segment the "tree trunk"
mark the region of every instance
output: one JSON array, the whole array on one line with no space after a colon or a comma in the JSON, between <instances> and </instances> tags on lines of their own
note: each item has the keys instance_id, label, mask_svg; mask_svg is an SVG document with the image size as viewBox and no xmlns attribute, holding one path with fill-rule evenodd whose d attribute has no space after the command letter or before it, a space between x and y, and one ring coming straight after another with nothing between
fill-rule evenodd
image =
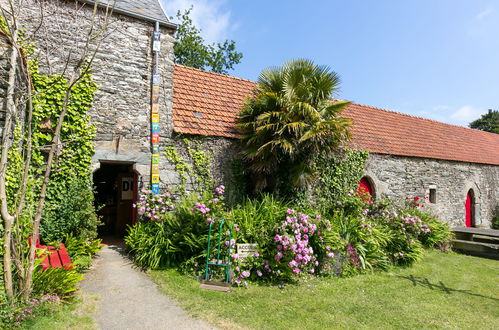
<instances>
[{"instance_id":1,"label":"tree trunk","mask_svg":"<svg viewBox=\"0 0 499 330\"><path fill-rule=\"evenodd\" d=\"M4 284L7 297L10 302L13 302L14 295L12 273L12 257L11 252L12 230L14 218L8 211L6 187L6 174L8 159L8 155L12 142L12 127L16 112L16 106L14 98L16 79L16 73L18 65L18 55L17 50L13 44L9 64L8 90L6 96L7 106L6 117L2 140L2 147L0 159L0 211L4 224L4 246L5 252L3 260L4 274ZM17 40L17 29L12 34L12 40L14 44Z\"/></svg>"},{"instance_id":2,"label":"tree trunk","mask_svg":"<svg viewBox=\"0 0 499 330\"><path fill-rule=\"evenodd\" d=\"M45 203L47 187L50 177L53 162L58 156L61 131L65 116L67 112L67 108L72 89L74 82L74 78L70 79L68 90L66 90L64 102L57 123L48 157L40 194L36 213L33 222L33 229L31 238L32 242L29 252L28 266L26 270L26 275L24 279L24 283L22 285L22 294L23 298L28 299L32 289L32 279L34 267L34 262L36 254L36 239L38 239L40 223Z\"/></svg>"}]
</instances>

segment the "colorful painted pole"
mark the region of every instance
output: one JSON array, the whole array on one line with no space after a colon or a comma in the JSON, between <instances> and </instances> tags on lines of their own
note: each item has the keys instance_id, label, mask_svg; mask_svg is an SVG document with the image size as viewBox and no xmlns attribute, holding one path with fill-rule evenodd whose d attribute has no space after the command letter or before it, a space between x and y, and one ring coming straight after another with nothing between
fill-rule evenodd
<instances>
[{"instance_id":1,"label":"colorful painted pole","mask_svg":"<svg viewBox=\"0 0 499 330\"><path fill-rule=\"evenodd\" d=\"M159 118L159 100L160 82L161 78L158 69L160 45L160 40L159 23L156 23L155 30L153 34L153 39L152 48L154 60L155 62L151 85L151 147L152 151L151 162L151 189L153 194L160 194L160 176L159 172L160 164L160 149L159 145L160 139L159 135L160 131Z\"/></svg>"}]
</instances>

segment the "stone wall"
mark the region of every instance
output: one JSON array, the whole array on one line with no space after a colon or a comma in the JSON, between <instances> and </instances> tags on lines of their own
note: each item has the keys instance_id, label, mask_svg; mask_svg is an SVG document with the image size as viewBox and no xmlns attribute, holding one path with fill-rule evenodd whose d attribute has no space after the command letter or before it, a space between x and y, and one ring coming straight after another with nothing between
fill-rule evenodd
<instances>
[{"instance_id":1,"label":"stone wall","mask_svg":"<svg viewBox=\"0 0 499 330\"><path fill-rule=\"evenodd\" d=\"M94 170L98 168L101 161L133 162L135 169L146 184L149 180L151 156L150 149L150 97L151 79L154 67L151 38L154 28L154 23L122 15L113 14L105 33L106 37L101 44L93 62L92 69L93 78L98 88L90 114L93 123L97 125L96 150L93 160ZM45 3L45 13L43 23L37 33L33 35L32 28L39 25L39 9L32 1L32 6L27 6L23 13L25 24L28 28L28 32L34 36L36 53L39 59L42 73L61 73L67 61L68 55L71 54L70 67L78 57L78 53L84 46L93 10L93 6L74 1L61 1ZM159 69L162 79L160 98L161 137L167 139L172 135L171 123L173 68L173 30L161 26L161 49L159 61ZM104 24L104 10L100 10L96 22L97 28Z\"/></svg>"},{"instance_id":2,"label":"stone wall","mask_svg":"<svg viewBox=\"0 0 499 330\"><path fill-rule=\"evenodd\" d=\"M162 160L160 171L161 184L164 189L171 190L175 189L181 181L179 173L176 172L174 164L168 161L164 155L164 147L173 146L178 150L179 156L192 166L192 162L188 154L186 146L182 139L186 139L198 142L193 142L190 144L199 143L198 149L205 151L206 155L210 157L211 161L211 165L210 169L215 185L223 184L230 187L234 179L231 167L231 162L235 159L238 149L237 140L219 137L181 136L175 135L170 138L163 139L162 144ZM186 190L190 191L194 190L193 183L189 177L186 183ZM238 188L235 187L228 188L227 194L234 195L230 190Z\"/></svg>"},{"instance_id":3,"label":"stone wall","mask_svg":"<svg viewBox=\"0 0 499 330\"><path fill-rule=\"evenodd\" d=\"M366 166L365 174L374 185L375 193L377 199L384 195L394 201L416 196L429 196L429 189L436 189L436 203L428 206L433 213L453 226L464 226L465 218L465 210L464 206L469 189L473 189L475 196L475 215L476 225L489 228L495 208L499 205L499 166L477 164L442 160L428 159L377 154L370 154Z\"/></svg>"}]
</instances>

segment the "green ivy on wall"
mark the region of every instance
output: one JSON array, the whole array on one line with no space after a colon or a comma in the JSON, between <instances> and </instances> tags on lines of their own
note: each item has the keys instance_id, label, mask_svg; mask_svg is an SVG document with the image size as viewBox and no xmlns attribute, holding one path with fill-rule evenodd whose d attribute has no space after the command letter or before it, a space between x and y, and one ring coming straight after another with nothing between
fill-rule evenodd
<instances>
[{"instance_id":1,"label":"green ivy on wall","mask_svg":"<svg viewBox=\"0 0 499 330\"><path fill-rule=\"evenodd\" d=\"M67 215L75 213L70 210L60 210L70 197L78 198L81 196L68 196L75 191L74 186L80 187L79 192L85 196L86 202L79 205L87 209L85 221L87 222L85 231L89 232L88 237L95 236L98 221L93 208L93 195L86 192L91 191L90 172L91 159L94 152L95 126L91 124L88 112L92 105L96 86L92 79L91 74L87 73L72 88L65 119L61 129L61 149L58 159L54 164L47 190L47 197L40 230L42 239L50 241L63 239L64 234L72 231L76 235L80 234L74 227L79 224L73 224L73 229L69 228ZM34 210L43 173L45 169L45 161L48 154L59 115L61 111L68 82L66 78L61 75L45 75L40 73L38 64L36 60L29 60L29 66L33 87L33 104L32 143L33 149L26 195L27 215ZM20 180L23 168L23 150L14 147L10 150L7 174L7 190L10 202L15 200L14 196L19 190ZM14 136L14 146L20 145L24 137L19 124ZM28 46L28 54L33 53Z\"/></svg>"},{"instance_id":2,"label":"green ivy on wall","mask_svg":"<svg viewBox=\"0 0 499 330\"><path fill-rule=\"evenodd\" d=\"M214 184L211 172L211 153L203 149L203 142L200 138L181 138L189 159L185 159L180 156L178 147L174 146L169 146L165 148L165 156L174 166L180 178L180 182L177 188L177 192L182 193L186 193L186 184L189 182L192 186L193 190L200 193L213 189Z\"/></svg>"},{"instance_id":3,"label":"green ivy on wall","mask_svg":"<svg viewBox=\"0 0 499 330\"><path fill-rule=\"evenodd\" d=\"M365 151L347 149L334 157L322 155L319 156L316 164L318 173L317 181L314 187L314 194L319 204L330 205L342 200L351 190L355 190L364 172L365 164L369 154Z\"/></svg>"}]
</instances>

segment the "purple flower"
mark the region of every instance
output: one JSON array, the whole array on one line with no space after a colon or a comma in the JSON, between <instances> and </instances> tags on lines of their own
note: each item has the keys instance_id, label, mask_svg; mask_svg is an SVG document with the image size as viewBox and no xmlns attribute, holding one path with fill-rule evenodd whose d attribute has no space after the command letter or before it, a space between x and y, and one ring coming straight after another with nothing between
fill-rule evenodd
<instances>
[{"instance_id":1,"label":"purple flower","mask_svg":"<svg viewBox=\"0 0 499 330\"><path fill-rule=\"evenodd\" d=\"M238 255L239 254L232 254L231 256L233 260L234 258L234 260L239 258Z\"/></svg>"},{"instance_id":2,"label":"purple flower","mask_svg":"<svg viewBox=\"0 0 499 330\"><path fill-rule=\"evenodd\" d=\"M255 252L254 255L254 257L259 257L260 256L258 252Z\"/></svg>"},{"instance_id":3,"label":"purple flower","mask_svg":"<svg viewBox=\"0 0 499 330\"><path fill-rule=\"evenodd\" d=\"M293 271L295 274L299 274L300 273L300 269L298 268L294 268Z\"/></svg>"},{"instance_id":4,"label":"purple flower","mask_svg":"<svg viewBox=\"0 0 499 330\"><path fill-rule=\"evenodd\" d=\"M280 261L282 258L283 254L280 252L278 252L275 256L275 260L278 261Z\"/></svg>"},{"instance_id":5,"label":"purple flower","mask_svg":"<svg viewBox=\"0 0 499 330\"><path fill-rule=\"evenodd\" d=\"M263 275L261 271L259 270L257 270L257 275L260 277Z\"/></svg>"},{"instance_id":6,"label":"purple flower","mask_svg":"<svg viewBox=\"0 0 499 330\"><path fill-rule=\"evenodd\" d=\"M250 276L250 272L248 271L243 271L241 274L242 277L245 278Z\"/></svg>"},{"instance_id":7,"label":"purple flower","mask_svg":"<svg viewBox=\"0 0 499 330\"><path fill-rule=\"evenodd\" d=\"M295 210L291 209L287 209L286 213L289 214L294 214L295 212Z\"/></svg>"}]
</instances>

